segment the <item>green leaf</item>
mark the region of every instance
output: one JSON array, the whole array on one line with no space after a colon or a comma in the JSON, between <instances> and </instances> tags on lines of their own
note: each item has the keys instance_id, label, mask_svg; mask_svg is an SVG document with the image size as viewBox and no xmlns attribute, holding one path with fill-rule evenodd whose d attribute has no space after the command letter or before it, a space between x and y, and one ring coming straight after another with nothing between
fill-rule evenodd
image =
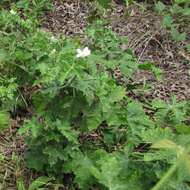
<instances>
[{"instance_id":1,"label":"green leaf","mask_svg":"<svg viewBox=\"0 0 190 190\"><path fill-rule=\"evenodd\" d=\"M123 75L124 76L128 78L132 76L132 75L136 70L139 67L137 67L138 65L136 60L134 58L134 60L131 58L130 60L129 57L132 57L131 55L127 53L127 54L125 53L123 57L123 58L120 59L119 67L121 72Z\"/></svg>"},{"instance_id":2,"label":"green leaf","mask_svg":"<svg viewBox=\"0 0 190 190\"><path fill-rule=\"evenodd\" d=\"M15 56L17 60L22 62L27 61L33 57L31 56L33 56L31 52L29 52L24 49L20 48L21 49L17 49L15 53Z\"/></svg>"},{"instance_id":3,"label":"green leaf","mask_svg":"<svg viewBox=\"0 0 190 190\"><path fill-rule=\"evenodd\" d=\"M158 127L156 128L151 129L144 131L142 131L141 137L145 143L153 143L153 144L160 141L164 139L173 140L175 139L175 136L170 128L164 128Z\"/></svg>"},{"instance_id":4,"label":"green leaf","mask_svg":"<svg viewBox=\"0 0 190 190\"><path fill-rule=\"evenodd\" d=\"M160 69L153 64L153 63L146 62L141 64L140 65L139 63L138 68L142 70L152 71L152 72L155 76L157 79L157 80L161 80L162 78L162 73L161 69Z\"/></svg>"},{"instance_id":5,"label":"green leaf","mask_svg":"<svg viewBox=\"0 0 190 190\"><path fill-rule=\"evenodd\" d=\"M33 146L33 149L27 152L26 154L27 166L30 168L34 169L38 171L40 171L44 170L44 163L47 163L47 156L44 156L41 152L41 150L42 152L41 147L39 147ZM37 155L39 156L36 156Z\"/></svg>"},{"instance_id":6,"label":"green leaf","mask_svg":"<svg viewBox=\"0 0 190 190\"><path fill-rule=\"evenodd\" d=\"M183 134L190 134L190 127L184 124L180 124L182 125L176 125L175 127L178 133Z\"/></svg>"},{"instance_id":7,"label":"green leaf","mask_svg":"<svg viewBox=\"0 0 190 190\"><path fill-rule=\"evenodd\" d=\"M190 44L187 44L186 47L188 52L190 52Z\"/></svg>"},{"instance_id":8,"label":"green leaf","mask_svg":"<svg viewBox=\"0 0 190 190\"><path fill-rule=\"evenodd\" d=\"M138 67L138 68L142 70L146 70L151 71L152 69L153 64L151 63L141 63L143 64L139 64Z\"/></svg>"},{"instance_id":9,"label":"green leaf","mask_svg":"<svg viewBox=\"0 0 190 190\"><path fill-rule=\"evenodd\" d=\"M135 126L135 125L140 127L140 125L142 130L144 125L145 128L145 126L147 127L153 125L153 123L145 113L145 111L143 109L141 104L137 102L132 102L128 104L127 111L127 117L129 125L134 126ZM136 132L138 132L137 130Z\"/></svg>"},{"instance_id":10,"label":"green leaf","mask_svg":"<svg viewBox=\"0 0 190 190\"><path fill-rule=\"evenodd\" d=\"M160 13L162 13L164 10L166 6L160 1L158 1L155 6L155 10Z\"/></svg>"},{"instance_id":11,"label":"green leaf","mask_svg":"<svg viewBox=\"0 0 190 190\"><path fill-rule=\"evenodd\" d=\"M68 172L73 172L75 175L75 180L81 189L85 189L83 190L89 189L89 188L92 184L94 182L93 177L90 170L93 166L93 162L92 161L87 155L83 155L82 153L78 152L77 153L73 155L73 159L65 164L64 167L64 169Z\"/></svg>"},{"instance_id":12,"label":"green leaf","mask_svg":"<svg viewBox=\"0 0 190 190\"><path fill-rule=\"evenodd\" d=\"M43 125L39 122L35 119L37 118L33 118L29 121L30 120L26 121L26 122L24 126L19 130L20 135L21 134L26 131L29 130L27 131L31 131L31 134L33 138L37 138L41 133L43 129Z\"/></svg>"},{"instance_id":13,"label":"green leaf","mask_svg":"<svg viewBox=\"0 0 190 190\"><path fill-rule=\"evenodd\" d=\"M85 119L84 123L85 122L87 127L89 131L96 129L97 129L102 122L103 120L102 111L101 104L96 104L98 105L94 105L90 107L86 110L85 109L84 117L85 115Z\"/></svg>"},{"instance_id":14,"label":"green leaf","mask_svg":"<svg viewBox=\"0 0 190 190\"><path fill-rule=\"evenodd\" d=\"M8 113L3 111L0 111L0 129L1 131L0 132L5 129L9 127L10 121Z\"/></svg>"},{"instance_id":15,"label":"green leaf","mask_svg":"<svg viewBox=\"0 0 190 190\"><path fill-rule=\"evenodd\" d=\"M152 71L157 80L160 80L158 81L162 80L162 70L159 68L155 66L153 66L152 69Z\"/></svg>"},{"instance_id":16,"label":"green leaf","mask_svg":"<svg viewBox=\"0 0 190 190\"><path fill-rule=\"evenodd\" d=\"M188 154L184 154L182 158L183 165L184 163L185 165L185 171L186 169L190 177L190 155ZM183 170L183 172L184 172L184 171Z\"/></svg>"},{"instance_id":17,"label":"green leaf","mask_svg":"<svg viewBox=\"0 0 190 190\"><path fill-rule=\"evenodd\" d=\"M40 176L42 177L39 177L34 181L31 183L28 189L29 190L39 190L39 188L44 186L47 185L48 185L48 183L53 179L45 176Z\"/></svg>"},{"instance_id":18,"label":"green leaf","mask_svg":"<svg viewBox=\"0 0 190 190\"><path fill-rule=\"evenodd\" d=\"M164 15L163 22L164 26L167 28L172 28L173 26L173 20L171 16L170 15L166 15L165 17Z\"/></svg>"},{"instance_id":19,"label":"green leaf","mask_svg":"<svg viewBox=\"0 0 190 190\"><path fill-rule=\"evenodd\" d=\"M118 86L111 92L111 93L109 98L111 103L112 102L115 103L113 102L118 102L122 100L125 96L126 95L126 91L124 87Z\"/></svg>"},{"instance_id":20,"label":"green leaf","mask_svg":"<svg viewBox=\"0 0 190 190\"><path fill-rule=\"evenodd\" d=\"M188 17L190 16L190 8L183 8L182 14Z\"/></svg>"},{"instance_id":21,"label":"green leaf","mask_svg":"<svg viewBox=\"0 0 190 190\"><path fill-rule=\"evenodd\" d=\"M78 144L78 132L74 130L73 131L71 127L69 123L70 122L57 120L56 123L57 128L61 133L68 141L73 143Z\"/></svg>"},{"instance_id":22,"label":"green leaf","mask_svg":"<svg viewBox=\"0 0 190 190\"><path fill-rule=\"evenodd\" d=\"M0 63L8 60L10 56L8 54L5 50L1 49L0 50Z\"/></svg>"},{"instance_id":23,"label":"green leaf","mask_svg":"<svg viewBox=\"0 0 190 190\"><path fill-rule=\"evenodd\" d=\"M171 34L174 40L178 41L177 42L181 41L185 41L186 37L186 33L185 32L181 33L178 32L177 29L173 28L172 27Z\"/></svg>"},{"instance_id":24,"label":"green leaf","mask_svg":"<svg viewBox=\"0 0 190 190\"><path fill-rule=\"evenodd\" d=\"M92 166L91 171L95 178L97 178L99 182L107 187L108 189L113 190L119 190L123 189L123 184L121 184L121 182L118 178L119 175L121 170L122 169L120 164L116 157L113 155L109 155L105 157L107 158L101 158L101 160L97 162L100 166L100 169L96 168L97 167L93 167Z\"/></svg>"},{"instance_id":25,"label":"green leaf","mask_svg":"<svg viewBox=\"0 0 190 190\"><path fill-rule=\"evenodd\" d=\"M22 178L20 178L16 181L17 185L17 190L26 190L25 187L24 182Z\"/></svg>"},{"instance_id":26,"label":"green leaf","mask_svg":"<svg viewBox=\"0 0 190 190\"><path fill-rule=\"evenodd\" d=\"M184 100L184 102L177 102L176 98L174 96L171 101L167 103L161 100L157 99L153 100L152 105L153 103L153 107L157 109L157 112L155 113L155 117L157 121L158 124L163 125L169 125L173 126L177 125L181 125L181 124L185 119L186 114L188 105L187 104Z\"/></svg>"}]
</instances>

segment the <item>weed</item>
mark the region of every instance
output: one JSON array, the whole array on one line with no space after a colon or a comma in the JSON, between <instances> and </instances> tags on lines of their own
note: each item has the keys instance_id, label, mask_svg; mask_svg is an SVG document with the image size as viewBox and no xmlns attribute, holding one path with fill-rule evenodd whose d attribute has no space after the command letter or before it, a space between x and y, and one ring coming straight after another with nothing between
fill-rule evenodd
<instances>
[{"instance_id":1,"label":"weed","mask_svg":"<svg viewBox=\"0 0 190 190\"><path fill-rule=\"evenodd\" d=\"M119 36L107 27L107 23L101 20L94 22L87 28L83 42L77 39L58 36L54 36L40 28L38 20L42 10L49 8L45 1L27 1L23 0L11 5L11 10L2 9L0 13L0 67L1 71L0 86L1 109L8 110L16 104L23 105L22 98L19 102L19 93L21 88L28 86L34 89L29 92L31 97L30 103L34 110L33 117L25 121L23 126L19 129L19 133L24 136L27 147L26 160L29 168L45 173L48 177L39 177L31 183L28 189L33 190L41 188L46 189L53 186L58 189L59 185L55 187L54 182L63 183L66 176L70 176L71 186L77 189L90 189L94 187L99 189L120 190L130 189L141 190L151 189L156 190L168 190L189 189L189 128L186 121L189 116L189 105L188 101L178 102L174 96L168 103L157 99L148 104L153 113L149 115L144 111L145 104L126 95L130 89L125 87L131 85L132 74L139 69L147 70L153 72L157 78L161 78L161 71L151 63L145 63L140 65L130 49L121 49L122 45L127 43L127 39ZM175 31L174 22L169 14L164 20L165 27ZM4 128L9 122L6 112L0 112L0 127ZM126 84L120 84L113 74L116 69L119 69ZM22 190L26 188L21 175L17 180L17 189ZM155 8L161 12L166 8L160 1ZM174 34L181 40L185 36L180 34ZM109 1L99 1L103 6ZM3 155L0 160L4 161Z\"/></svg>"}]
</instances>

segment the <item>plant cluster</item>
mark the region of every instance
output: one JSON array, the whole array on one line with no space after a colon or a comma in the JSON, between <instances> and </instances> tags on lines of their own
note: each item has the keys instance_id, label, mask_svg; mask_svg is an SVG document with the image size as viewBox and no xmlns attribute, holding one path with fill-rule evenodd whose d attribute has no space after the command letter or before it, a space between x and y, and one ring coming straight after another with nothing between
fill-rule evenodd
<instances>
[{"instance_id":1,"label":"plant cluster","mask_svg":"<svg viewBox=\"0 0 190 190\"><path fill-rule=\"evenodd\" d=\"M159 1L155 4L155 8L157 12L161 14L163 17L163 23L164 27L168 30L174 40L178 42L187 40L186 39L187 35L185 32L181 32L180 29L190 21L190 10L189 6L190 4L189 0L177 0L170 6L168 6L163 3L160 1Z\"/></svg>"},{"instance_id":2,"label":"plant cluster","mask_svg":"<svg viewBox=\"0 0 190 190\"><path fill-rule=\"evenodd\" d=\"M32 7L43 9L46 1L31 1L28 5L26 1L19 1L10 11L3 9L0 13L0 68L1 72L0 85L1 110L9 109L19 105L22 106L29 101L34 110L33 117L25 122L24 126L20 128L19 133L25 136L28 149L26 156L28 167L40 171L61 182L66 178L70 178L73 182L70 189L90 189L95 186L99 189L120 190L130 189L141 190L151 189L156 190L186 190L190 189L190 154L190 130L188 126L189 102L178 102L174 96L170 102L165 102L157 99L150 102L149 107L153 112L151 116L147 115L144 104L126 95L128 90L125 86L130 85L132 75L137 69L147 67L151 70L155 68L150 64L139 65L131 50L121 48L128 39L120 37L108 28L106 23L98 20L88 27L85 34L85 39L82 44L79 39L72 39L61 36L55 36L38 27L37 16L39 19L38 9ZM120 84L114 76L114 70L119 69L125 81L124 85ZM0 113L0 127L4 127L8 122L8 118L5 112ZM35 189L49 182L51 178L43 178L41 185L37 179L37 187L28 189ZM30 99L22 95L22 88L30 89ZM23 186L23 182L18 180L18 186ZM34 9L36 14L30 15Z\"/></svg>"}]
</instances>

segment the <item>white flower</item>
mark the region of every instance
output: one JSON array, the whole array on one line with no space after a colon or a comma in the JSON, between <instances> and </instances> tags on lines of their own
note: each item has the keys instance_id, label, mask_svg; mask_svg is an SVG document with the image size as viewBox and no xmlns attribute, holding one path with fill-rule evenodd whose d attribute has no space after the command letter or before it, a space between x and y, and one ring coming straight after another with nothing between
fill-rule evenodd
<instances>
[{"instance_id":1,"label":"white flower","mask_svg":"<svg viewBox=\"0 0 190 190\"><path fill-rule=\"evenodd\" d=\"M17 14L16 11L15 11L11 9L10 12L10 14L15 15Z\"/></svg>"},{"instance_id":2,"label":"white flower","mask_svg":"<svg viewBox=\"0 0 190 190\"><path fill-rule=\"evenodd\" d=\"M53 49L51 52L51 54L54 54L56 51L56 49Z\"/></svg>"},{"instance_id":3,"label":"white flower","mask_svg":"<svg viewBox=\"0 0 190 190\"><path fill-rule=\"evenodd\" d=\"M53 36L50 38L51 42L57 42L57 39Z\"/></svg>"},{"instance_id":4,"label":"white flower","mask_svg":"<svg viewBox=\"0 0 190 190\"><path fill-rule=\"evenodd\" d=\"M77 49L77 53L76 57L78 58L82 57L86 57L90 55L91 54L91 50L87 47L86 46L83 50L79 49Z\"/></svg>"}]
</instances>

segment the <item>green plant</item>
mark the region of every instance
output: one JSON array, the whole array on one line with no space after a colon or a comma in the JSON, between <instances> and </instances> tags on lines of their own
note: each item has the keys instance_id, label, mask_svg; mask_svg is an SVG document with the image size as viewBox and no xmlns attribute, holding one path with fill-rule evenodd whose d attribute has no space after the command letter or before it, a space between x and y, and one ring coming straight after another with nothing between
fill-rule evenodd
<instances>
[{"instance_id":1,"label":"green plant","mask_svg":"<svg viewBox=\"0 0 190 190\"><path fill-rule=\"evenodd\" d=\"M155 115L158 123L166 123L171 126L176 126L181 124L186 120L188 113L188 104L186 101L182 102L177 102L176 97L173 97L169 103L163 102L165 101L157 100L155 99L152 104L153 104L153 107L157 109L157 111Z\"/></svg>"},{"instance_id":2,"label":"green plant","mask_svg":"<svg viewBox=\"0 0 190 190\"><path fill-rule=\"evenodd\" d=\"M189 181L190 168L189 167L190 161L189 148L190 147L186 148L173 142L169 140L165 139L165 140L160 141L152 145L152 148L156 149L170 150L174 151L176 155L176 159L175 159L173 164L172 165L160 180L151 190L157 190L162 189L166 182L168 182L177 171L179 180L183 180L186 179ZM183 170L183 173L180 172Z\"/></svg>"},{"instance_id":3,"label":"green plant","mask_svg":"<svg viewBox=\"0 0 190 190\"><path fill-rule=\"evenodd\" d=\"M38 122L38 118L34 118L26 124L24 128L20 128L25 132L28 131L32 138L28 137L28 145L31 149L27 156L30 167L40 170L52 171L54 173L58 174L59 168L63 167L63 163L68 161L70 156L80 149L79 137L83 134L87 134L99 128L104 121L108 125L120 125L126 122L126 119L120 115L123 112L124 106L122 102L125 96L125 88L119 85L112 75L113 70L120 66L128 68L124 74L126 78L130 77L137 67L135 60L130 53L122 51L119 46L121 41L113 32L105 28L101 28L96 31L94 27L88 30L89 41L89 45L93 52L88 58L76 58L76 51L78 44L70 40L63 40L62 44L57 44L57 50L52 52L44 59L37 64L32 69L39 73L37 80L34 81L34 85L39 85L40 89L33 96L33 101L37 114L43 118L42 122ZM43 42L49 44L47 36L43 36ZM38 153L38 157L34 156ZM97 37L102 36L102 38Z\"/></svg>"},{"instance_id":4,"label":"green plant","mask_svg":"<svg viewBox=\"0 0 190 190\"><path fill-rule=\"evenodd\" d=\"M48 189L49 184L50 186L50 181L52 181L52 179L48 177L44 176L40 176L42 177L39 177L32 182L27 189L30 190L40 190L44 189L42 190ZM26 190L23 179L21 178L20 177L17 181L17 189L20 190Z\"/></svg>"},{"instance_id":5,"label":"green plant","mask_svg":"<svg viewBox=\"0 0 190 190\"><path fill-rule=\"evenodd\" d=\"M66 178L71 183L69 189L89 189L93 187L98 189L121 190L129 189L142 190L151 189L156 190L160 189L167 190L189 189L189 173L184 171L188 171L189 159L189 129L188 124L189 102L178 102L175 97L169 102L155 100L147 105L126 95L130 89L125 87L130 86L134 72L138 69L152 71L159 80L161 73L151 62L140 65L130 49L121 48L123 44L127 43L127 39L119 36L108 28L107 22L101 21L96 21L87 28L83 42L76 38L71 39L63 36L55 36L39 28L37 18L46 6L45 1L19 1L16 5L12 5L12 11L2 10L0 14L0 68L2 72L0 94L2 104L1 107L6 108L18 105L22 106L24 101L29 102L33 109L33 116L24 122L24 126L19 129L19 133L24 136L27 147L27 151L25 157L29 168L45 173L48 177L40 177L30 184L29 190L49 188L54 180L59 183L63 183ZM120 70L125 84L121 84L113 75L116 69ZM3 111L0 115L0 125L4 126L8 124L8 117ZM26 188L22 178L17 179L17 189L22 190ZM29 97L22 92L23 87L28 90ZM144 110L149 108L152 112L149 116ZM168 19L166 23L171 26L172 21ZM24 18L19 11L23 11ZM186 164L181 164L182 159ZM34 14L30 17L33 10Z\"/></svg>"},{"instance_id":6,"label":"green plant","mask_svg":"<svg viewBox=\"0 0 190 190\"><path fill-rule=\"evenodd\" d=\"M184 32L179 32L179 30L180 26L184 24L189 22L190 14L189 1L187 0L183 0L185 1L174 1L174 2L171 7L166 6L165 4L160 1L159 1L155 4L155 8L157 12L161 14L163 17L163 24L165 28L169 30L173 39L178 42L181 41L185 41L186 37L186 33ZM183 4L183 6L180 5Z\"/></svg>"},{"instance_id":7,"label":"green plant","mask_svg":"<svg viewBox=\"0 0 190 190\"><path fill-rule=\"evenodd\" d=\"M3 129L4 131L4 129L9 127L10 120L9 117L8 113L7 113L4 111L0 111L0 127L1 133Z\"/></svg>"}]
</instances>

